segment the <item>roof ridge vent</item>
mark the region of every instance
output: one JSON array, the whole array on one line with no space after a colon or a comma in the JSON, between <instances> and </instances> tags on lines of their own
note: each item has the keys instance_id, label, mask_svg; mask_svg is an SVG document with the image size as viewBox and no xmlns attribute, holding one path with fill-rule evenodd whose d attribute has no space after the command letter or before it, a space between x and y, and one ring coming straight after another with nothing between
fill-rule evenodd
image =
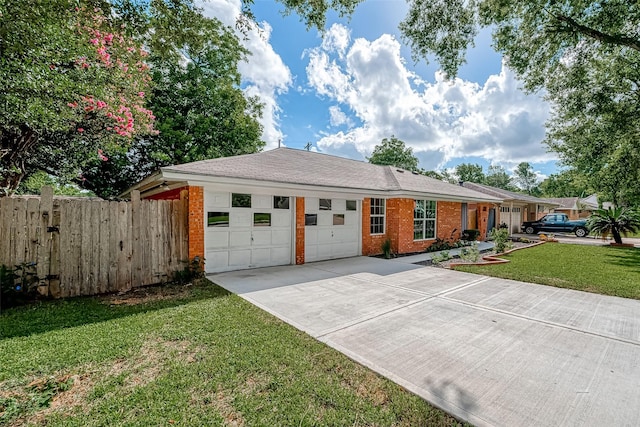
<instances>
[{"instance_id":1,"label":"roof ridge vent","mask_svg":"<svg viewBox=\"0 0 640 427\"><path fill-rule=\"evenodd\" d=\"M417 175L418 175L420 174L416 171L412 171L412 174Z\"/></svg>"},{"instance_id":2,"label":"roof ridge vent","mask_svg":"<svg viewBox=\"0 0 640 427\"><path fill-rule=\"evenodd\" d=\"M404 173L405 171L401 169L396 169L397 172Z\"/></svg>"}]
</instances>

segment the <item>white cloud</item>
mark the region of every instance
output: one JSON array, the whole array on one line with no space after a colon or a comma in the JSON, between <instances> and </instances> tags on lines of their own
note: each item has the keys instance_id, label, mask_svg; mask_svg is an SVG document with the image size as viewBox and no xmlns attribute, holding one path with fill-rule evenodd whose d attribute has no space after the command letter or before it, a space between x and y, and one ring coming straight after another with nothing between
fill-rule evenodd
<instances>
[{"instance_id":1,"label":"white cloud","mask_svg":"<svg viewBox=\"0 0 640 427\"><path fill-rule=\"evenodd\" d=\"M258 23L244 34L236 29L237 34L244 45L251 53L246 62L240 62L239 67L245 86L245 92L250 96L258 96L264 105L263 116L260 121L263 126L263 132L262 139L267 142L267 148L277 147L279 139L283 138L279 125L279 115L280 111L277 100L279 95L285 93L292 84L292 78L290 70L275 51L269 42L272 28L267 22ZM206 16L215 17L225 24L235 28L237 19L241 11L241 0L209 0L205 2L199 1L197 6L202 7Z\"/></svg>"},{"instance_id":2,"label":"white cloud","mask_svg":"<svg viewBox=\"0 0 640 427\"><path fill-rule=\"evenodd\" d=\"M343 57L346 50L350 42L350 32L344 25L334 24L324 33L322 41L322 49L328 52L336 52L339 56Z\"/></svg>"},{"instance_id":3,"label":"white cloud","mask_svg":"<svg viewBox=\"0 0 640 427\"><path fill-rule=\"evenodd\" d=\"M452 82L446 80L442 73L436 73L433 83L425 82L407 69L400 53L400 43L391 35L385 34L373 41L358 38L349 46L344 47L345 55L333 55L335 42L320 45L308 52L307 74L309 85L320 96L341 104L340 113L346 109L353 111L362 124L344 131L323 135L317 143L319 150L336 154L356 150L361 158L368 155L383 138L394 135L412 147L422 166L429 169L436 168L453 159L472 156L486 158L489 162L510 165L521 161L540 162L554 159L541 143L544 136L544 124L549 113L549 107L540 97L525 95L518 87L518 82L512 72L503 65L500 74L491 76L482 84L457 79ZM347 29L339 30L335 24L331 29L332 34L343 34Z\"/></svg>"},{"instance_id":4,"label":"white cloud","mask_svg":"<svg viewBox=\"0 0 640 427\"><path fill-rule=\"evenodd\" d=\"M341 110L339 106L332 106L329 108L330 118L330 124L335 127L343 125L352 126L352 122L348 116Z\"/></svg>"}]
</instances>

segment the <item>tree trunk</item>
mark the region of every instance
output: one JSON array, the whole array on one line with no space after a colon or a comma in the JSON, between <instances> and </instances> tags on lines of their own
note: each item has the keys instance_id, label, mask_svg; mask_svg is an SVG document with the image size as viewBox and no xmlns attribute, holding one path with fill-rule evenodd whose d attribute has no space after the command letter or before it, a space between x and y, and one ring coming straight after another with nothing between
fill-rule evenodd
<instances>
[{"instance_id":1,"label":"tree trunk","mask_svg":"<svg viewBox=\"0 0 640 427\"><path fill-rule=\"evenodd\" d=\"M613 226L615 227L612 227L612 232L615 243L620 244L622 244L622 240L621 235L617 227Z\"/></svg>"},{"instance_id":2,"label":"tree trunk","mask_svg":"<svg viewBox=\"0 0 640 427\"><path fill-rule=\"evenodd\" d=\"M25 160L28 154L36 144L38 140L38 134L26 125L22 125L19 130L13 131L1 130L0 149L0 197L8 196L14 193L17 189L26 173L25 166Z\"/></svg>"}]
</instances>

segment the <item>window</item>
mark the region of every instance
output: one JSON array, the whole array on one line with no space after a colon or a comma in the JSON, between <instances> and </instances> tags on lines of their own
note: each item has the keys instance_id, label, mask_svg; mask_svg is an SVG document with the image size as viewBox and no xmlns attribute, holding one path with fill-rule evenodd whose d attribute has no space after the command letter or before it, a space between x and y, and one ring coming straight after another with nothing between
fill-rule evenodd
<instances>
[{"instance_id":1,"label":"window","mask_svg":"<svg viewBox=\"0 0 640 427\"><path fill-rule=\"evenodd\" d=\"M317 214L305 214L305 226L316 226L317 224Z\"/></svg>"},{"instance_id":2,"label":"window","mask_svg":"<svg viewBox=\"0 0 640 427\"><path fill-rule=\"evenodd\" d=\"M251 206L251 194L232 193L232 207L250 208Z\"/></svg>"},{"instance_id":3,"label":"window","mask_svg":"<svg viewBox=\"0 0 640 427\"><path fill-rule=\"evenodd\" d=\"M229 227L229 212L207 212L207 227Z\"/></svg>"},{"instance_id":4,"label":"window","mask_svg":"<svg viewBox=\"0 0 640 427\"><path fill-rule=\"evenodd\" d=\"M346 200L346 210L349 211L356 211L357 209L357 205L356 200Z\"/></svg>"},{"instance_id":5,"label":"window","mask_svg":"<svg viewBox=\"0 0 640 427\"><path fill-rule=\"evenodd\" d=\"M422 240L435 238L436 218L436 202L428 200L415 200L414 215L414 240Z\"/></svg>"},{"instance_id":6,"label":"window","mask_svg":"<svg viewBox=\"0 0 640 427\"><path fill-rule=\"evenodd\" d=\"M274 209L289 209L290 199L289 197L281 196L274 196L273 199L273 205Z\"/></svg>"},{"instance_id":7,"label":"window","mask_svg":"<svg viewBox=\"0 0 640 427\"><path fill-rule=\"evenodd\" d=\"M267 226L267 227L271 225L271 214L269 213L254 213L253 215L254 219L253 222L254 226Z\"/></svg>"},{"instance_id":8,"label":"window","mask_svg":"<svg viewBox=\"0 0 640 427\"><path fill-rule=\"evenodd\" d=\"M385 228L385 199L379 198L371 198L370 217L370 234L384 234Z\"/></svg>"},{"instance_id":9,"label":"window","mask_svg":"<svg viewBox=\"0 0 640 427\"><path fill-rule=\"evenodd\" d=\"M331 210L331 207L332 203L331 199L319 199L319 209L322 210Z\"/></svg>"},{"instance_id":10,"label":"window","mask_svg":"<svg viewBox=\"0 0 640 427\"><path fill-rule=\"evenodd\" d=\"M345 214L333 214L333 225L344 225Z\"/></svg>"},{"instance_id":11,"label":"window","mask_svg":"<svg viewBox=\"0 0 640 427\"><path fill-rule=\"evenodd\" d=\"M500 212L503 213L508 213L510 212L510 208L506 206L501 206L500 208Z\"/></svg>"}]
</instances>

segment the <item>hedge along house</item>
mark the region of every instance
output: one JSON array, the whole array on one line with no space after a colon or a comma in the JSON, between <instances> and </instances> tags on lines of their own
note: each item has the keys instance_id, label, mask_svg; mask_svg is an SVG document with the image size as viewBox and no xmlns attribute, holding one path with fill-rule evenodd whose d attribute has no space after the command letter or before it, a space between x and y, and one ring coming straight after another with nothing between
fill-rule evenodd
<instances>
[{"instance_id":1,"label":"hedge along house","mask_svg":"<svg viewBox=\"0 0 640 427\"><path fill-rule=\"evenodd\" d=\"M381 254L384 240L390 239L393 252L400 254L423 251L435 241L436 237L457 239L468 223L468 203L474 203L479 207L477 221L482 239L486 234L488 210L502 200L463 187L439 181L419 174L389 166L381 166L324 154L286 148L279 148L261 153L207 160L163 168L130 189L140 191L143 198L166 199L188 197L189 257L204 257L206 273L279 265L293 264L362 255Z\"/></svg>"},{"instance_id":2,"label":"hedge along house","mask_svg":"<svg viewBox=\"0 0 640 427\"><path fill-rule=\"evenodd\" d=\"M523 221L533 221L538 219L548 213L559 204L549 199L544 199L531 196L481 184L469 182L461 182L460 185L466 188L491 196L502 199L502 204L489 212L489 224L487 228L489 230L502 224L506 224L510 234L516 233L520 233L520 227Z\"/></svg>"}]
</instances>

